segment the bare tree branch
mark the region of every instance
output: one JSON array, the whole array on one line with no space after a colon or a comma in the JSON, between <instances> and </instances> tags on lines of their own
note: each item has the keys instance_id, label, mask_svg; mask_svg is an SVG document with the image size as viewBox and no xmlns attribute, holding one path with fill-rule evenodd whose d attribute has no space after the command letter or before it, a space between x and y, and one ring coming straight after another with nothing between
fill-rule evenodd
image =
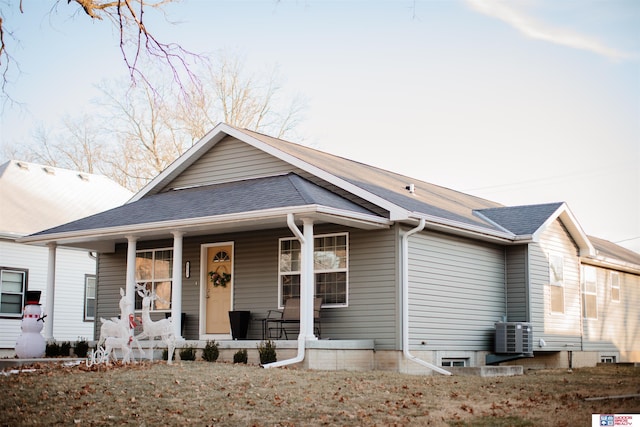
<instances>
[{"instance_id":1,"label":"bare tree branch","mask_svg":"<svg viewBox=\"0 0 640 427\"><path fill-rule=\"evenodd\" d=\"M304 105L299 99L284 103L276 70L263 78L243 72L241 60L230 56L220 56L217 67L208 66L200 70L204 86L188 85L186 97L176 96L177 88L169 83L156 85L153 89L145 85L131 87L116 83L110 87L102 86L101 115L64 120L64 131L53 134L41 130L36 137L37 145L17 154L18 158L90 172L102 173L124 186L134 191L142 187L188 149L218 122L224 121L232 125L284 137L298 124Z\"/></svg>"},{"instance_id":2,"label":"bare tree branch","mask_svg":"<svg viewBox=\"0 0 640 427\"><path fill-rule=\"evenodd\" d=\"M185 49L178 44L160 41L152 30L147 27L144 18L145 12L150 9L162 12L162 7L178 0L114 0L110 1L98 0L66 0L67 4L74 3L78 5L85 15L94 20L101 21L107 20L118 29L120 41L119 48L133 86L139 81L152 88L154 87L145 68L146 65L156 62L162 64L167 67L174 81L183 93L187 85L199 85L197 75L191 71L192 66L206 59ZM8 72L12 66L11 57L8 52L6 36L7 32L5 20L0 15L0 72L2 95L7 96L6 86L8 82ZM19 1L19 10L23 14L22 0ZM10 8L12 4L12 0L7 0L6 5ZM54 0L55 5L61 4L63 0ZM54 6L51 13L59 9ZM141 60L146 57L146 61Z\"/></svg>"}]
</instances>

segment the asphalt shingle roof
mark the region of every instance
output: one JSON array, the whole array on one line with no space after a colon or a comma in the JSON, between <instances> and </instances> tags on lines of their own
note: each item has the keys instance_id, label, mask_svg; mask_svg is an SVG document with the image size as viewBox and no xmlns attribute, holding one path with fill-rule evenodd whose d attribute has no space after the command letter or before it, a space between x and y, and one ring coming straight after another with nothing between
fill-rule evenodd
<instances>
[{"instance_id":1,"label":"asphalt shingle roof","mask_svg":"<svg viewBox=\"0 0 640 427\"><path fill-rule=\"evenodd\" d=\"M400 174L303 146L285 141L255 132L241 129L241 131L279 150L297 158L412 212L420 213L495 230L499 229L491 224L473 215L473 209L480 209L501 207L501 204L413 178ZM410 194L406 188L410 184L414 184L415 194Z\"/></svg>"},{"instance_id":2,"label":"asphalt shingle roof","mask_svg":"<svg viewBox=\"0 0 640 427\"><path fill-rule=\"evenodd\" d=\"M600 255L609 258L613 258L640 266L640 254L620 246L610 241L592 236L589 236L589 239L595 248L598 255Z\"/></svg>"},{"instance_id":3,"label":"asphalt shingle roof","mask_svg":"<svg viewBox=\"0 0 640 427\"><path fill-rule=\"evenodd\" d=\"M517 235L529 235L535 233L563 203L548 203L550 204L527 205L521 206L480 209L476 211L495 223Z\"/></svg>"},{"instance_id":4,"label":"asphalt shingle roof","mask_svg":"<svg viewBox=\"0 0 640 427\"><path fill-rule=\"evenodd\" d=\"M277 208L315 204L367 214L372 213L356 204L291 173L286 175L189 188L150 195L134 202L35 234L35 235L56 233L158 222L197 218Z\"/></svg>"}]
</instances>

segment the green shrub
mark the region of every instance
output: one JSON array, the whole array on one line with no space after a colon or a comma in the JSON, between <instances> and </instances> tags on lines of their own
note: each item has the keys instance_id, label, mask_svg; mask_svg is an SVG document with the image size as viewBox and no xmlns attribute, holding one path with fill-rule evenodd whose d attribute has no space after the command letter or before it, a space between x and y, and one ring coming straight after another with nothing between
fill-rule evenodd
<instances>
[{"instance_id":1,"label":"green shrub","mask_svg":"<svg viewBox=\"0 0 640 427\"><path fill-rule=\"evenodd\" d=\"M260 364L264 365L265 364L275 362L277 361L276 348L276 343L270 340L265 341L261 341L257 348L258 348L259 356L260 360Z\"/></svg>"},{"instance_id":2,"label":"green shrub","mask_svg":"<svg viewBox=\"0 0 640 427\"><path fill-rule=\"evenodd\" d=\"M179 351L180 359L184 361L195 361L196 357L196 351L194 347L192 346L186 346Z\"/></svg>"},{"instance_id":3,"label":"green shrub","mask_svg":"<svg viewBox=\"0 0 640 427\"><path fill-rule=\"evenodd\" d=\"M56 341L52 341L47 343L46 347L45 352L46 357L58 357L60 354L60 346Z\"/></svg>"},{"instance_id":4,"label":"green shrub","mask_svg":"<svg viewBox=\"0 0 640 427\"><path fill-rule=\"evenodd\" d=\"M219 355L219 350L218 345L215 341L207 341L205 348L203 350L202 358L206 361L210 362L214 362L218 359Z\"/></svg>"},{"instance_id":5,"label":"green shrub","mask_svg":"<svg viewBox=\"0 0 640 427\"><path fill-rule=\"evenodd\" d=\"M247 364L248 360L248 356L247 351L246 349L239 349L234 355L233 359L233 363L242 363Z\"/></svg>"},{"instance_id":6,"label":"green shrub","mask_svg":"<svg viewBox=\"0 0 640 427\"><path fill-rule=\"evenodd\" d=\"M60 344L59 355L63 357L68 357L70 356L71 344L69 341L65 341Z\"/></svg>"},{"instance_id":7,"label":"green shrub","mask_svg":"<svg viewBox=\"0 0 640 427\"><path fill-rule=\"evenodd\" d=\"M167 361L168 359L168 349L164 348L163 351L162 356L163 360ZM171 357L173 361L174 359L174 354L172 353ZM150 349L150 351L153 351L153 349Z\"/></svg>"},{"instance_id":8,"label":"green shrub","mask_svg":"<svg viewBox=\"0 0 640 427\"><path fill-rule=\"evenodd\" d=\"M74 354L78 357L83 358L87 356L88 351L89 347L89 343L83 338L79 338L74 348Z\"/></svg>"}]
</instances>

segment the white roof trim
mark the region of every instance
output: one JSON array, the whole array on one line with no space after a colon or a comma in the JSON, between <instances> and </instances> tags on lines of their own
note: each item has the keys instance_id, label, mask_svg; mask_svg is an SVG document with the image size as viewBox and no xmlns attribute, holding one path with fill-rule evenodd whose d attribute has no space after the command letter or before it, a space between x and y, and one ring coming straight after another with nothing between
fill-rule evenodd
<instances>
[{"instance_id":1,"label":"white roof trim","mask_svg":"<svg viewBox=\"0 0 640 427\"><path fill-rule=\"evenodd\" d=\"M425 219L426 223L425 229L433 229L459 235L472 236L483 240L498 241L502 243L510 243L516 241L516 235L508 231L505 232L493 230L483 227L452 220L445 219L440 217L413 212L411 218L418 219Z\"/></svg>"},{"instance_id":2,"label":"white roof trim","mask_svg":"<svg viewBox=\"0 0 640 427\"><path fill-rule=\"evenodd\" d=\"M223 139L228 133L223 130L224 127L229 128L223 122L217 125L184 153L180 156L152 180L134 195L128 203L134 202L139 200L158 186L164 184L170 178L177 175L183 171L208 150Z\"/></svg>"},{"instance_id":3,"label":"white roof trim","mask_svg":"<svg viewBox=\"0 0 640 427\"><path fill-rule=\"evenodd\" d=\"M406 219L409 215L409 211L403 208L335 176L300 159L271 146L258 139L224 123L219 123L199 141L136 194L131 200L132 202L140 199L160 185L166 185L167 181L183 171L198 158L227 136L231 136L277 158L341 188L390 212L390 220L397 220Z\"/></svg>"},{"instance_id":4,"label":"white roof trim","mask_svg":"<svg viewBox=\"0 0 640 427\"><path fill-rule=\"evenodd\" d=\"M290 208L278 208L212 216L146 223L114 227L90 229L31 236L18 239L18 243L43 244L55 242L61 245L89 241L95 241L106 238L121 238L127 235L142 235L167 233L178 230L187 232L191 229L213 228L217 225L247 222L255 222L257 218L264 220L282 218L286 219L288 213L299 215L321 215L325 218L338 217L344 222L358 223L367 228L388 228L392 222L381 217L317 205L307 205Z\"/></svg>"},{"instance_id":5,"label":"white roof trim","mask_svg":"<svg viewBox=\"0 0 640 427\"><path fill-rule=\"evenodd\" d=\"M548 217L546 221L533 233L532 240L536 242L540 240L540 235L544 232L549 225L559 218L567 229L578 246L581 256L595 256L596 252L594 247L589 240L588 237L569 208L566 203L562 203L554 213Z\"/></svg>"},{"instance_id":6,"label":"white roof trim","mask_svg":"<svg viewBox=\"0 0 640 427\"><path fill-rule=\"evenodd\" d=\"M600 255L598 255L591 257L581 257L581 261L583 264L587 264L607 268L613 270L626 272L634 274L640 274L640 265Z\"/></svg>"}]
</instances>

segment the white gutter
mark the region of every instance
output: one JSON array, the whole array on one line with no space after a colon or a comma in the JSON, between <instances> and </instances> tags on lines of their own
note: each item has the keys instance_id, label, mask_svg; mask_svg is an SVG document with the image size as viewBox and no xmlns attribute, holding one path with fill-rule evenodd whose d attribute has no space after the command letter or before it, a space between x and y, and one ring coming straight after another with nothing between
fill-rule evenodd
<instances>
[{"instance_id":1,"label":"white gutter","mask_svg":"<svg viewBox=\"0 0 640 427\"><path fill-rule=\"evenodd\" d=\"M305 334L303 325L302 306L302 297L301 299L300 328L298 339L298 353L294 358L273 362L261 366L264 368L269 368L280 367L302 362L305 356ZM287 213L287 225L301 244L301 246L305 245L305 239L303 235L295 224L293 213Z\"/></svg>"},{"instance_id":2,"label":"white gutter","mask_svg":"<svg viewBox=\"0 0 640 427\"><path fill-rule=\"evenodd\" d=\"M403 353L406 359L410 360L439 373L445 375L452 375L450 372L439 367L424 361L412 355L409 351L409 305L408 252L408 239L411 235L421 231L425 228L426 223L425 218L421 218L418 226L401 235L402 281L402 343Z\"/></svg>"},{"instance_id":3,"label":"white gutter","mask_svg":"<svg viewBox=\"0 0 640 427\"><path fill-rule=\"evenodd\" d=\"M634 274L640 274L640 265L600 255L597 255L592 257L580 257L580 261L585 264L603 267L608 268L615 270L629 273Z\"/></svg>"},{"instance_id":4,"label":"white gutter","mask_svg":"<svg viewBox=\"0 0 640 427\"><path fill-rule=\"evenodd\" d=\"M490 229L482 226L465 223L460 221L452 220L432 215L423 214L418 212L412 212L412 218L419 218L424 219L429 222L428 228L449 233L483 239L489 241L496 241L502 243L512 243L517 236L513 233Z\"/></svg>"}]
</instances>

